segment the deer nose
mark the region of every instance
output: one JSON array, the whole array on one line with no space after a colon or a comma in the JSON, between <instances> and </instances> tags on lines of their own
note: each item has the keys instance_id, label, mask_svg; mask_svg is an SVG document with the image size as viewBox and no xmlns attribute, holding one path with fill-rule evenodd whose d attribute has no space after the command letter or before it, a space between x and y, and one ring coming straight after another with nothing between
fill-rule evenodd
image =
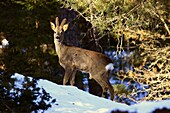
<instances>
[{"instance_id":1,"label":"deer nose","mask_svg":"<svg viewBox=\"0 0 170 113\"><path fill-rule=\"evenodd\" d=\"M54 34L54 37L58 39L61 37L57 34Z\"/></svg>"},{"instance_id":2,"label":"deer nose","mask_svg":"<svg viewBox=\"0 0 170 113\"><path fill-rule=\"evenodd\" d=\"M58 34L56 37L58 40L60 38Z\"/></svg>"}]
</instances>

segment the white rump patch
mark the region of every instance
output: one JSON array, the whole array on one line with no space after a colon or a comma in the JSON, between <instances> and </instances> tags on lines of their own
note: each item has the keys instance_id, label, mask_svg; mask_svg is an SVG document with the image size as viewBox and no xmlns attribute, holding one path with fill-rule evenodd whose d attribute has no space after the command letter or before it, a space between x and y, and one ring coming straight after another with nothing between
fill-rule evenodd
<instances>
[{"instance_id":1,"label":"white rump patch","mask_svg":"<svg viewBox=\"0 0 170 113\"><path fill-rule=\"evenodd\" d=\"M112 63L108 63L110 64L106 65L105 69L108 70L113 70L114 68L114 64Z\"/></svg>"}]
</instances>

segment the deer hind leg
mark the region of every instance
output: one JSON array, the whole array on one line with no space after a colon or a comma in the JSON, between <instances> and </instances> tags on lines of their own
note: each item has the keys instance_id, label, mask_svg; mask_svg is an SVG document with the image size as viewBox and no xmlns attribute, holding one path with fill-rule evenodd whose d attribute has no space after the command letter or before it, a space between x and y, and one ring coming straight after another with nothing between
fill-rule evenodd
<instances>
[{"instance_id":1,"label":"deer hind leg","mask_svg":"<svg viewBox=\"0 0 170 113\"><path fill-rule=\"evenodd\" d=\"M104 77L108 87L110 94L110 99L113 100L114 100L114 89L109 80L110 71L106 71L108 72L104 73Z\"/></svg>"},{"instance_id":2,"label":"deer hind leg","mask_svg":"<svg viewBox=\"0 0 170 113\"><path fill-rule=\"evenodd\" d=\"M106 86L102 87L102 91L103 89L102 93L102 97L107 98L108 98L108 93L107 95L108 87L104 87Z\"/></svg>"},{"instance_id":3,"label":"deer hind leg","mask_svg":"<svg viewBox=\"0 0 170 113\"><path fill-rule=\"evenodd\" d=\"M108 86L105 80L98 76L99 77L94 77L96 78L93 77L97 82L102 88L102 97L107 98L107 94Z\"/></svg>"},{"instance_id":4,"label":"deer hind leg","mask_svg":"<svg viewBox=\"0 0 170 113\"><path fill-rule=\"evenodd\" d=\"M99 84L102 88L103 92L102 90L102 97L106 98L107 96L107 92L109 89L110 95L110 99L113 100L114 98L114 90L112 86L109 81L108 73L106 73L100 76L98 76L94 78Z\"/></svg>"},{"instance_id":5,"label":"deer hind leg","mask_svg":"<svg viewBox=\"0 0 170 113\"><path fill-rule=\"evenodd\" d=\"M110 99L113 100L114 100L114 91L113 87L109 81L108 79L107 83L110 94Z\"/></svg>"}]
</instances>

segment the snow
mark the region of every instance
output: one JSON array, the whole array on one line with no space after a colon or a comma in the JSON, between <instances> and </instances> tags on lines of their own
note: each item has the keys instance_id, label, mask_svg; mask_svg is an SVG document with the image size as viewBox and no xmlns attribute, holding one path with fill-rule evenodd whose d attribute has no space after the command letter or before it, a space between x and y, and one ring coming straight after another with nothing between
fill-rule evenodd
<instances>
[{"instance_id":1,"label":"snow","mask_svg":"<svg viewBox=\"0 0 170 113\"><path fill-rule=\"evenodd\" d=\"M137 111L137 113L150 113L154 111L156 109L161 109L165 108L170 109L170 100L161 100L163 101L152 102L148 102L144 101L146 102L141 102L140 104L136 104L130 107L133 109L136 109Z\"/></svg>"},{"instance_id":2,"label":"snow","mask_svg":"<svg viewBox=\"0 0 170 113\"><path fill-rule=\"evenodd\" d=\"M114 111L116 110L133 112L142 113L150 113L156 109L156 108L160 108L161 109L165 107L165 108L170 109L170 100L155 102L143 102L131 106L106 99L92 95L87 92L80 90L77 88L73 86L68 86L58 85L54 83L47 80L40 79L39 81L38 79L38 86L45 89L50 95L54 99L56 99L56 101L53 105L52 103L52 107L48 109L45 113L110 113L113 109ZM12 76L12 78L16 78L18 80L16 84L15 85L19 87L21 87L21 85L24 79L24 76L16 73L16 74Z\"/></svg>"},{"instance_id":3,"label":"snow","mask_svg":"<svg viewBox=\"0 0 170 113\"><path fill-rule=\"evenodd\" d=\"M0 45L0 48L4 48L9 45L9 43L7 39L4 39L1 41L2 45Z\"/></svg>"},{"instance_id":4,"label":"snow","mask_svg":"<svg viewBox=\"0 0 170 113\"><path fill-rule=\"evenodd\" d=\"M47 111L49 113L55 112L64 113L92 113L97 112L101 113L109 111L113 109L114 108L118 109L120 108L124 108L125 111L129 106L127 106L127 105L114 102L111 101L100 97L94 96L73 86L69 86L57 85L46 80L41 80L37 83L42 87L48 92L50 92L50 93L52 97L56 98L56 103L58 103L58 105L52 105L54 106Z\"/></svg>"}]
</instances>

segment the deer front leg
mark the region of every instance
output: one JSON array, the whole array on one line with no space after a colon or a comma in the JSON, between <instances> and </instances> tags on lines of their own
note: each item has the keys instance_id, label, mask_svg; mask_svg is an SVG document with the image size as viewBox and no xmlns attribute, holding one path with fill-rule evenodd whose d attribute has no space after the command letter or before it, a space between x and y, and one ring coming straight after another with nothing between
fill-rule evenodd
<instances>
[{"instance_id":1,"label":"deer front leg","mask_svg":"<svg viewBox=\"0 0 170 113\"><path fill-rule=\"evenodd\" d=\"M76 85L75 84L75 77L77 70L75 68L72 72L70 80L71 87L72 86Z\"/></svg>"},{"instance_id":2,"label":"deer front leg","mask_svg":"<svg viewBox=\"0 0 170 113\"><path fill-rule=\"evenodd\" d=\"M65 73L63 81L63 85L66 85L68 81L69 80L71 75L72 75L73 71L73 69L69 68L65 68Z\"/></svg>"}]
</instances>

